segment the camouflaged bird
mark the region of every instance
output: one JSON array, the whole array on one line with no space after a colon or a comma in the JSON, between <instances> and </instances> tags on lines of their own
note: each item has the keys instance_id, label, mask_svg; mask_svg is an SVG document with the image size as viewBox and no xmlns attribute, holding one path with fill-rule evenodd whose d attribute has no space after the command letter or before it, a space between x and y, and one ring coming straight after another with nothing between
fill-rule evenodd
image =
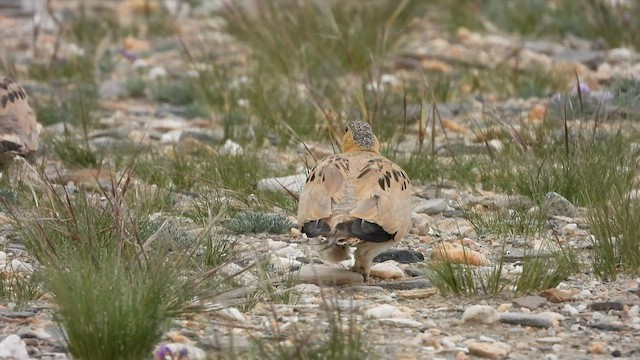
<instances>
[{"instance_id":1,"label":"camouflaged bird","mask_svg":"<svg viewBox=\"0 0 640 360\"><path fill-rule=\"evenodd\" d=\"M0 83L0 171L6 176L15 156L19 156L27 158L31 157L36 150L38 145L38 138L42 127L36 120L35 114L29 102L28 96L25 90L13 80L5 77Z\"/></svg>"},{"instance_id":2,"label":"camouflaged bird","mask_svg":"<svg viewBox=\"0 0 640 360\"><path fill-rule=\"evenodd\" d=\"M361 121L354 121L347 126L343 138L343 153L328 156L319 162L310 172L300 196L298 211L298 221L302 226L302 231L309 237L327 237L327 247L322 251L328 260L335 262L349 258L349 246L355 246L355 263L352 270L368 278L373 258L388 248L408 234L411 226L411 200L412 190L410 181L407 175L400 167L381 155L379 151L379 143L369 124Z\"/></svg>"}]
</instances>

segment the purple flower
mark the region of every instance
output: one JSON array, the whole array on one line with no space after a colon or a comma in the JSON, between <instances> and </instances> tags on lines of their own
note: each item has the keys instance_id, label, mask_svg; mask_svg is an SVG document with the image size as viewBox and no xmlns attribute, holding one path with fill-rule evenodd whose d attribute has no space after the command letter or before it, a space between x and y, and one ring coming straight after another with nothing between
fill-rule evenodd
<instances>
[{"instance_id":1,"label":"purple flower","mask_svg":"<svg viewBox=\"0 0 640 360\"><path fill-rule=\"evenodd\" d=\"M573 92L574 95L582 94L582 96L584 96L589 95L592 91L590 87L585 83L579 83L579 85Z\"/></svg>"},{"instance_id":2,"label":"purple flower","mask_svg":"<svg viewBox=\"0 0 640 360\"><path fill-rule=\"evenodd\" d=\"M184 348L180 349L177 360L187 360L188 358L188 353L189 353L187 348Z\"/></svg>"},{"instance_id":3,"label":"purple flower","mask_svg":"<svg viewBox=\"0 0 640 360\"><path fill-rule=\"evenodd\" d=\"M138 57L138 55L133 52L127 50L123 48L119 48L118 51L123 57L130 61L133 61L137 59Z\"/></svg>"},{"instance_id":4,"label":"purple flower","mask_svg":"<svg viewBox=\"0 0 640 360\"><path fill-rule=\"evenodd\" d=\"M606 103L611 101L612 99L613 101L614 96L613 92L612 92L609 90L605 90L601 92L600 98L602 103Z\"/></svg>"},{"instance_id":5,"label":"purple flower","mask_svg":"<svg viewBox=\"0 0 640 360\"><path fill-rule=\"evenodd\" d=\"M173 358L173 354L170 348L165 344L161 344L157 349L155 353L156 358L159 360L166 360L167 355L171 356L172 360Z\"/></svg>"}]
</instances>

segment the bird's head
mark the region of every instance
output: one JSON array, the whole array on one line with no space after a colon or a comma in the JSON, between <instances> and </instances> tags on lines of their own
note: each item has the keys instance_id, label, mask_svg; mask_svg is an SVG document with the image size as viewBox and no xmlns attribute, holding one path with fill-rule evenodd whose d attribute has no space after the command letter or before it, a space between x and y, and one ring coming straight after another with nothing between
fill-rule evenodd
<instances>
[{"instance_id":1,"label":"bird's head","mask_svg":"<svg viewBox=\"0 0 640 360\"><path fill-rule=\"evenodd\" d=\"M367 123L362 121L355 121L348 124L345 129L345 133L343 136L343 143L342 148L343 152L364 151L368 151L376 153L379 153L379 142L377 138L373 133L371 126Z\"/></svg>"}]
</instances>

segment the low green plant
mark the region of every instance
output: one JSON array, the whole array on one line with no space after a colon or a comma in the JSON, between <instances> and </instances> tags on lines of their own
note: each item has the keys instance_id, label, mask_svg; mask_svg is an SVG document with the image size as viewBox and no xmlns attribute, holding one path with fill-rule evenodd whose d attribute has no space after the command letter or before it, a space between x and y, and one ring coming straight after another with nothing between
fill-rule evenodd
<instances>
[{"instance_id":1,"label":"low green plant","mask_svg":"<svg viewBox=\"0 0 640 360\"><path fill-rule=\"evenodd\" d=\"M263 338L254 338L253 346L250 352L249 359L297 359L306 360L375 359L380 356L370 347L370 343L357 323L355 313L351 312L347 314L332 305L330 300L324 299L326 310L322 322L315 330L307 329L295 329L290 332L291 336L283 335L278 328L267 329L272 332L271 340ZM317 331L318 327L325 331Z\"/></svg>"},{"instance_id":2,"label":"low green plant","mask_svg":"<svg viewBox=\"0 0 640 360\"><path fill-rule=\"evenodd\" d=\"M72 168L91 168L99 165L99 160L97 155L94 151L90 149L86 143L79 139L71 136L65 136L60 138L54 139L51 142L54 152L65 165Z\"/></svg>"},{"instance_id":3,"label":"low green plant","mask_svg":"<svg viewBox=\"0 0 640 360\"><path fill-rule=\"evenodd\" d=\"M504 263L502 260L495 266L489 268L485 267L478 267L466 264L457 264L444 260L431 261L426 270L426 276L439 291L442 295L451 294L458 296L474 296L480 294L495 296L499 295L509 284L509 280L502 277L502 271Z\"/></svg>"},{"instance_id":4,"label":"low green plant","mask_svg":"<svg viewBox=\"0 0 640 360\"><path fill-rule=\"evenodd\" d=\"M503 209L479 211L474 209L465 212L466 217L474 227L478 235L493 235L499 237L511 235L521 235L528 238L540 233L545 229L546 221L546 215L540 211L530 211L527 209L508 209Z\"/></svg>"},{"instance_id":5,"label":"low green plant","mask_svg":"<svg viewBox=\"0 0 640 360\"><path fill-rule=\"evenodd\" d=\"M128 97L135 98L144 98L146 95L145 91L147 86L145 80L138 77L135 77L127 79L124 85L125 89L125 92Z\"/></svg>"},{"instance_id":6,"label":"low green plant","mask_svg":"<svg viewBox=\"0 0 640 360\"><path fill-rule=\"evenodd\" d=\"M286 233L292 228L292 223L287 218L280 214L273 214L250 211L237 213L225 226L232 231L240 234L247 233L264 233L279 234Z\"/></svg>"},{"instance_id":7,"label":"low green plant","mask_svg":"<svg viewBox=\"0 0 640 360\"><path fill-rule=\"evenodd\" d=\"M26 274L21 272L13 271L10 269L0 269L0 302L7 304L12 303L15 310L25 309L28 305L30 301L37 300L44 295L46 291L43 282L43 278L41 272L35 272L31 274Z\"/></svg>"},{"instance_id":8,"label":"low green plant","mask_svg":"<svg viewBox=\"0 0 640 360\"><path fill-rule=\"evenodd\" d=\"M536 291L554 288L562 281L580 270L580 265L575 255L567 249L561 248L559 250L551 247L544 247L542 248L525 254L522 267L522 272L518 275L514 285L515 293L519 295L528 294Z\"/></svg>"},{"instance_id":9,"label":"low green plant","mask_svg":"<svg viewBox=\"0 0 640 360\"><path fill-rule=\"evenodd\" d=\"M69 350L74 357L80 359L138 359L147 357L173 319L180 314L200 309L193 299L214 296L221 284L208 281L216 269L197 271L190 265L198 244L186 249L170 249L152 241L161 234L162 227L150 226L148 213L142 213L137 210L149 208L135 201L127 205L123 196L126 190L91 194L80 191L74 194L56 191L51 185L33 205L31 216L25 218L14 216L18 232L27 249L43 266L48 288L55 298ZM123 188L121 183L114 188ZM12 214L18 213L12 208Z\"/></svg>"}]
</instances>

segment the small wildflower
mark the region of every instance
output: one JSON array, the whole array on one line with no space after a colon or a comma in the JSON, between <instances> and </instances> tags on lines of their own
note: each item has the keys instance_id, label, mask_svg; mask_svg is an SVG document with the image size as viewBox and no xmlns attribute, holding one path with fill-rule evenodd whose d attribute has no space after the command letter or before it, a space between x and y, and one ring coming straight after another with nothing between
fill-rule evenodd
<instances>
[{"instance_id":1,"label":"small wildflower","mask_svg":"<svg viewBox=\"0 0 640 360\"><path fill-rule=\"evenodd\" d=\"M584 96L589 95L592 91L592 89L585 83L580 83L578 87L577 86L573 93L574 95L581 94Z\"/></svg>"},{"instance_id":2,"label":"small wildflower","mask_svg":"<svg viewBox=\"0 0 640 360\"><path fill-rule=\"evenodd\" d=\"M613 92L609 90L605 90L600 94L600 98L601 102L606 103L607 103L613 100L614 96Z\"/></svg>"},{"instance_id":3,"label":"small wildflower","mask_svg":"<svg viewBox=\"0 0 640 360\"><path fill-rule=\"evenodd\" d=\"M157 360L166 360L168 355L169 356L171 357L168 359L173 359L173 354L170 348L165 344L161 344L157 349L155 353L155 356Z\"/></svg>"},{"instance_id":4,"label":"small wildflower","mask_svg":"<svg viewBox=\"0 0 640 360\"><path fill-rule=\"evenodd\" d=\"M558 103L562 101L563 97L564 96L560 93L554 93L551 97L551 101L555 103Z\"/></svg>"}]
</instances>

